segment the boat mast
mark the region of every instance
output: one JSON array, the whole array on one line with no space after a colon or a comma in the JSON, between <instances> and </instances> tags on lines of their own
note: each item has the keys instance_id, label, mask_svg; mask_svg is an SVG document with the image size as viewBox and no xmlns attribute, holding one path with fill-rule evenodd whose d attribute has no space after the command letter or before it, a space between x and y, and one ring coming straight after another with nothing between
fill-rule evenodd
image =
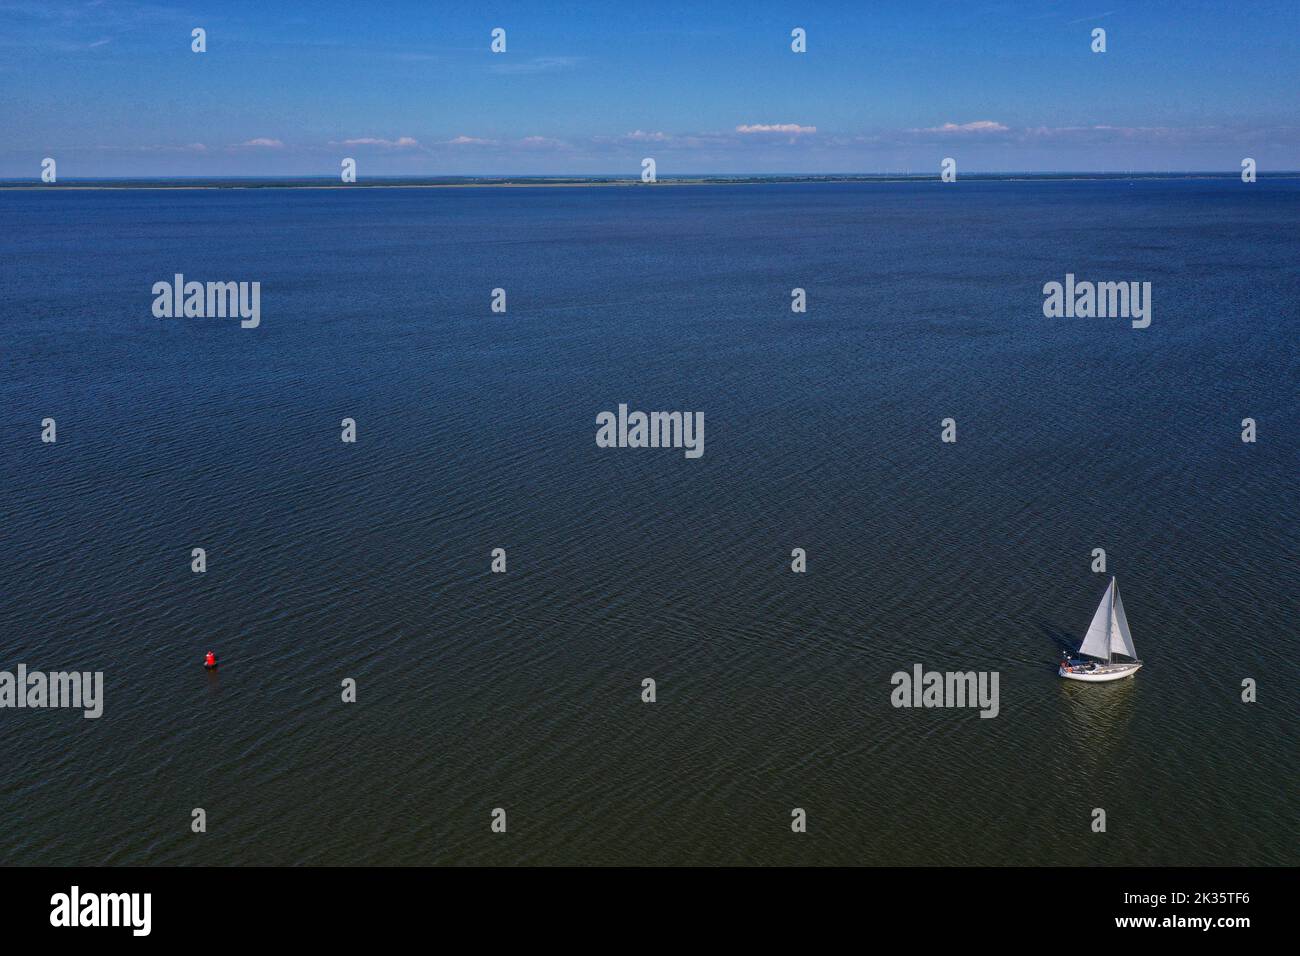
<instances>
[{"instance_id":1,"label":"boat mast","mask_svg":"<svg viewBox=\"0 0 1300 956\"><path fill-rule=\"evenodd\" d=\"M1116 578L1112 577L1112 582L1108 589L1109 605L1108 621L1109 625L1108 632L1108 664L1113 663L1114 652L1113 651L1113 635L1115 627L1114 605L1115 595L1117 591L1117 583Z\"/></svg>"}]
</instances>

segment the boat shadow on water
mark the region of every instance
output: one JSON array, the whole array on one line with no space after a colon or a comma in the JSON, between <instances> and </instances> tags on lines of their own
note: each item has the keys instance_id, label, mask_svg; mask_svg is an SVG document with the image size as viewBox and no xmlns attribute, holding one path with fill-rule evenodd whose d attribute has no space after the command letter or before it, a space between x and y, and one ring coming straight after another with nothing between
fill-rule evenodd
<instances>
[{"instance_id":1,"label":"boat shadow on water","mask_svg":"<svg viewBox=\"0 0 1300 956\"><path fill-rule=\"evenodd\" d=\"M1045 639L1057 647L1058 653L1050 665L1052 671L1056 672L1060 665L1061 657L1073 655L1077 652L1077 639L1070 632L1046 622L1039 622L1038 626Z\"/></svg>"}]
</instances>

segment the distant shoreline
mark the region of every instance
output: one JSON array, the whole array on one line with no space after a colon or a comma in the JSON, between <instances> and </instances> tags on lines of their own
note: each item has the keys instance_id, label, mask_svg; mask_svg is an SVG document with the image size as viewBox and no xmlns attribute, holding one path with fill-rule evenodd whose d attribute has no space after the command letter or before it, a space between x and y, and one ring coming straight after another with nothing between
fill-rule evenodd
<instances>
[{"instance_id":1,"label":"distant shoreline","mask_svg":"<svg viewBox=\"0 0 1300 956\"><path fill-rule=\"evenodd\" d=\"M938 173L923 174L831 175L712 176L664 178L650 185L636 178L518 177L459 179L378 179L355 183L331 182L323 178L286 177L278 179L165 179L78 180L49 184L36 181L0 180L0 191L36 190L40 191L288 189L337 190L377 189L549 188L796 184L905 183L941 182ZM1185 173L1070 173L964 174L957 182L1028 182L1238 180L1238 173L1189 172ZM1300 178L1300 170L1259 174L1259 180L1286 180Z\"/></svg>"}]
</instances>

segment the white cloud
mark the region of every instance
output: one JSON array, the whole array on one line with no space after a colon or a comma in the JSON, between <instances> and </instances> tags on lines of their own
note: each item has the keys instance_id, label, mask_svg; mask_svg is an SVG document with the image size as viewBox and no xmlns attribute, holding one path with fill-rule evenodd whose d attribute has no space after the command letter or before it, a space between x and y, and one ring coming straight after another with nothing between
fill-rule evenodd
<instances>
[{"instance_id":1,"label":"white cloud","mask_svg":"<svg viewBox=\"0 0 1300 956\"><path fill-rule=\"evenodd\" d=\"M1076 25L1080 23L1095 21L1113 15L1115 11L1111 11L1104 13L1075 19L1070 21L1066 21L1066 25Z\"/></svg>"},{"instance_id":2,"label":"white cloud","mask_svg":"<svg viewBox=\"0 0 1300 956\"><path fill-rule=\"evenodd\" d=\"M238 145L242 147L279 148L284 148L284 143L277 139L261 137L246 141Z\"/></svg>"},{"instance_id":3,"label":"white cloud","mask_svg":"<svg viewBox=\"0 0 1300 956\"><path fill-rule=\"evenodd\" d=\"M555 138L540 136L528 136L519 140L518 143L521 147L532 149L569 149L572 147L566 142Z\"/></svg>"},{"instance_id":4,"label":"white cloud","mask_svg":"<svg viewBox=\"0 0 1300 956\"><path fill-rule=\"evenodd\" d=\"M1029 140L1056 140L1076 142L1104 142L1131 141L1151 143L1188 143L1211 140L1217 135L1237 138L1248 141L1270 134L1261 130L1234 130L1213 126L1167 127L1132 127L1103 125L1060 127L1036 127L1023 129L1022 138Z\"/></svg>"},{"instance_id":5,"label":"white cloud","mask_svg":"<svg viewBox=\"0 0 1300 956\"><path fill-rule=\"evenodd\" d=\"M448 141L446 145L496 145L496 141L488 139L473 137L464 135L460 135Z\"/></svg>"},{"instance_id":6,"label":"white cloud","mask_svg":"<svg viewBox=\"0 0 1300 956\"><path fill-rule=\"evenodd\" d=\"M369 145L393 148L413 148L419 145L418 141L411 137L403 136L395 140L372 137L366 137L347 139L336 145L354 146L361 145Z\"/></svg>"},{"instance_id":7,"label":"white cloud","mask_svg":"<svg viewBox=\"0 0 1300 956\"><path fill-rule=\"evenodd\" d=\"M910 132L948 134L958 134L1007 132L1010 128L998 122L987 120L982 120L959 124L948 122L938 127L911 130Z\"/></svg>"},{"instance_id":8,"label":"white cloud","mask_svg":"<svg viewBox=\"0 0 1300 956\"><path fill-rule=\"evenodd\" d=\"M818 129L814 126L804 126L796 124L743 124L735 127L736 133L747 134L769 133L791 135L815 134Z\"/></svg>"},{"instance_id":9,"label":"white cloud","mask_svg":"<svg viewBox=\"0 0 1300 956\"><path fill-rule=\"evenodd\" d=\"M500 58L488 67L492 72L502 74L533 74L558 71L570 69L580 61L579 57L559 56L553 57L538 57L522 60L501 62Z\"/></svg>"},{"instance_id":10,"label":"white cloud","mask_svg":"<svg viewBox=\"0 0 1300 956\"><path fill-rule=\"evenodd\" d=\"M100 150L114 152L141 152L152 153L156 152L171 153L184 153L189 152L198 153L205 152L209 149L204 143L195 143L178 145L168 144L157 144L134 146L106 145L95 147Z\"/></svg>"}]
</instances>

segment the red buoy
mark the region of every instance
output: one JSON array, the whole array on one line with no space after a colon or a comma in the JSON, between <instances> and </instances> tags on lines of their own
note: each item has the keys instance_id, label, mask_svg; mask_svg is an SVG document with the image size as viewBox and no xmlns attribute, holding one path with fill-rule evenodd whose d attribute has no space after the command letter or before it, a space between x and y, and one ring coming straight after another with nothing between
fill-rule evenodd
<instances>
[{"instance_id":1,"label":"red buoy","mask_svg":"<svg viewBox=\"0 0 1300 956\"><path fill-rule=\"evenodd\" d=\"M205 669L211 670L216 669L217 665L216 656L214 652L209 651L206 656L204 664Z\"/></svg>"}]
</instances>

